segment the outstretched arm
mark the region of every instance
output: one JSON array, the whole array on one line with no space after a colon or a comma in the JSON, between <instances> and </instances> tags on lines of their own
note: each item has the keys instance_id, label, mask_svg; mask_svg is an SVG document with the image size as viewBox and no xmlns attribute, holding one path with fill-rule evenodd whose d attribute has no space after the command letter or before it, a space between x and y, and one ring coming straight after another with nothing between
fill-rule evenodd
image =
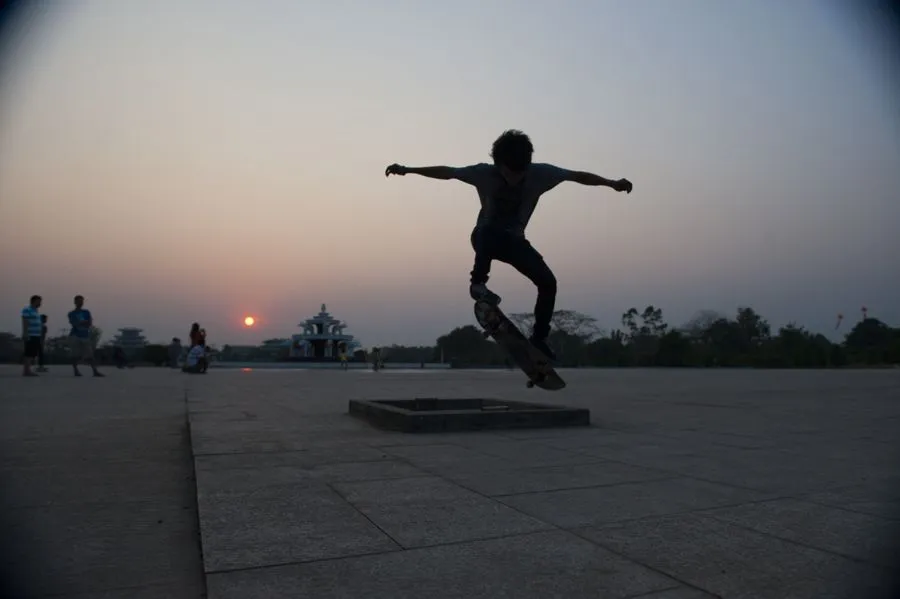
<instances>
[{"instance_id":1,"label":"outstretched arm","mask_svg":"<svg viewBox=\"0 0 900 599\"><path fill-rule=\"evenodd\" d=\"M570 171L565 180L589 186L604 186L609 187L617 191L624 191L628 193L632 192L632 183L626 179L613 180L607 179L601 176L592 173L579 171Z\"/></svg>"},{"instance_id":2,"label":"outstretched arm","mask_svg":"<svg viewBox=\"0 0 900 599\"><path fill-rule=\"evenodd\" d=\"M447 180L455 178L457 169L447 166L410 167L403 166L398 164L393 164L388 166L385 172L385 177L392 174L402 176L408 174L415 174L436 179Z\"/></svg>"}]
</instances>

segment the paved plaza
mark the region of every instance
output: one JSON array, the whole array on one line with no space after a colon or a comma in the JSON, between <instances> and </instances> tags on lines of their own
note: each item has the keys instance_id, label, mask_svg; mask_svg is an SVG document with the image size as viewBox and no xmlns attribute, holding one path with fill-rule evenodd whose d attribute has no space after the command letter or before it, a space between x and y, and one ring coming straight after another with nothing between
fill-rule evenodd
<instances>
[{"instance_id":1,"label":"paved plaza","mask_svg":"<svg viewBox=\"0 0 900 599\"><path fill-rule=\"evenodd\" d=\"M562 370L569 386L558 394L527 388L519 371L430 371L214 370L202 377L163 369L110 370L107 379L72 378L64 366L39 379L21 379L13 367L0 368L0 440L3 556L4 596L123 599L166 598L256 599L295 598L673 599L844 598L885 597L900 556L900 371ZM377 430L347 414L348 399L475 397L559 403L591 409L592 426L583 428L411 435Z\"/></svg>"}]
</instances>

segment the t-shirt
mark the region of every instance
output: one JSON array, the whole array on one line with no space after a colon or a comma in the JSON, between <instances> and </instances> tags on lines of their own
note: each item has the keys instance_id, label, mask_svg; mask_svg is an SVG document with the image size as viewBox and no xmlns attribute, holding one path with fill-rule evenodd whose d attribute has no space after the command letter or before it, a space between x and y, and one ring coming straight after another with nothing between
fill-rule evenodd
<instances>
[{"instance_id":1,"label":"t-shirt","mask_svg":"<svg viewBox=\"0 0 900 599\"><path fill-rule=\"evenodd\" d=\"M205 347L198 345L194 345L188 353L186 361L187 362L187 366L191 367L196 366L201 358L204 357L205 351Z\"/></svg>"},{"instance_id":2,"label":"t-shirt","mask_svg":"<svg viewBox=\"0 0 900 599\"><path fill-rule=\"evenodd\" d=\"M42 328L43 326L40 315L37 309L29 305L22 309L21 314L23 318L27 320L27 328L26 330L28 337L35 337L40 338L42 334Z\"/></svg>"},{"instance_id":3,"label":"t-shirt","mask_svg":"<svg viewBox=\"0 0 900 599\"><path fill-rule=\"evenodd\" d=\"M90 338L90 328L89 323L91 322L92 318L90 311L82 308L70 311L68 314L69 323L73 326L69 336L81 338Z\"/></svg>"},{"instance_id":4,"label":"t-shirt","mask_svg":"<svg viewBox=\"0 0 900 599\"><path fill-rule=\"evenodd\" d=\"M536 163L531 165L523 179L514 186L509 185L502 176L496 166L485 163L473 165L454 169L454 177L477 188L481 204L476 226L494 226L519 236L524 236L524 231L536 207L539 197L568 178L571 171L546 163Z\"/></svg>"}]
</instances>

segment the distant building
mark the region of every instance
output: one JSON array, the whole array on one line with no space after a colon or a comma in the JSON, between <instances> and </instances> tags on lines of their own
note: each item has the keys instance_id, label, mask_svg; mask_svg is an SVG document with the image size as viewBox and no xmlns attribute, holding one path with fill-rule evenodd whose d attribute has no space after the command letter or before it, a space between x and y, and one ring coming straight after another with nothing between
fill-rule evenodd
<instances>
[{"instance_id":1,"label":"distant building","mask_svg":"<svg viewBox=\"0 0 900 599\"><path fill-rule=\"evenodd\" d=\"M142 329L133 327L119 328L119 334L113 338L111 345L121 347L126 353L139 351L145 347L148 343L146 339L142 334Z\"/></svg>"},{"instance_id":2,"label":"distant building","mask_svg":"<svg viewBox=\"0 0 900 599\"><path fill-rule=\"evenodd\" d=\"M343 333L347 324L333 317L327 312L326 305L322 303L320 313L298 325L303 328L303 333L292 335L289 356L294 359L321 360L337 359L343 350L348 356L353 356L355 350L360 347L360 343L351 335Z\"/></svg>"}]
</instances>

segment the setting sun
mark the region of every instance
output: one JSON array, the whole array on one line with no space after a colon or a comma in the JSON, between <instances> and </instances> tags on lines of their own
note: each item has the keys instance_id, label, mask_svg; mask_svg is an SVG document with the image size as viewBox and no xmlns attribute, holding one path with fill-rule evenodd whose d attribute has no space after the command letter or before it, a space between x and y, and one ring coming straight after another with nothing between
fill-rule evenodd
<instances>
[{"instance_id":1,"label":"setting sun","mask_svg":"<svg viewBox=\"0 0 900 599\"><path fill-rule=\"evenodd\" d=\"M245 316L244 322L245 326L250 327L254 325L255 323L255 318L251 316L247 316L246 318Z\"/></svg>"}]
</instances>

